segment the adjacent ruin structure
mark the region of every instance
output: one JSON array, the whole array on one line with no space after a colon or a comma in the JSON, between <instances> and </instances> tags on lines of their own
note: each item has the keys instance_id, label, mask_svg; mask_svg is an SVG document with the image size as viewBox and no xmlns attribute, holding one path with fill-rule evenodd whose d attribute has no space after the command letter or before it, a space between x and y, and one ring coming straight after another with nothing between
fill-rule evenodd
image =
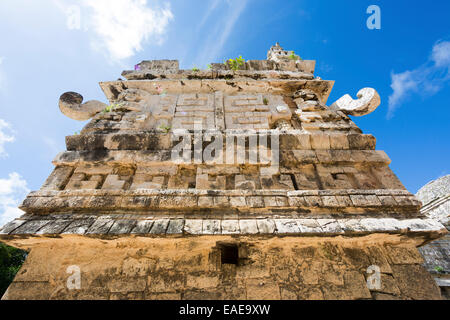
<instances>
[{"instance_id":1,"label":"adjacent ruin structure","mask_svg":"<svg viewBox=\"0 0 450 320\"><path fill-rule=\"evenodd\" d=\"M284 51L278 44L270 49L267 60L250 60L232 70L232 64L212 64L210 70L179 70L177 60L142 61L133 71L123 71L126 80L99 83L110 104L94 101L83 102L82 95L72 92L61 95L60 110L69 117L78 120L91 119L80 134L66 137L67 150L57 155L53 162L55 168L40 190L31 192L20 207L27 213L2 228L0 239L11 245L30 250L28 258L2 299L441 299L440 290L425 268L417 247L442 236L448 231L440 222L424 217L419 211L421 203L406 190L389 167L390 160L384 152L375 150L376 138L362 132L348 116L369 114L381 103L375 89L365 88L359 91L356 98L346 95L328 107L326 103L334 83L314 76L315 61L302 60L292 52Z\"/></svg>"},{"instance_id":2,"label":"adjacent ruin structure","mask_svg":"<svg viewBox=\"0 0 450 320\"><path fill-rule=\"evenodd\" d=\"M417 192L416 197L424 204L420 211L427 217L433 219L443 224L450 231L450 174L436 180L432 181L423 187ZM433 276L436 282L441 289L443 297L450 300L450 235L448 234L443 238L435 241L418 249L426 261L424 265Z\"/></svg>"}]
</instances>

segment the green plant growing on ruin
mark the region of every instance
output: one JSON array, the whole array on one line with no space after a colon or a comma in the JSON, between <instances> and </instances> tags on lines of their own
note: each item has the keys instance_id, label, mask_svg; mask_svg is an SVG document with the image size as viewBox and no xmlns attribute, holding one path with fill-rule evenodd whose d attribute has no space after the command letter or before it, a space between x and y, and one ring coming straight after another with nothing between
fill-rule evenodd
<instances>
[{"instance_id":1,"label":"green plant growing on ruin","mask_svg":"<svg viewBox=\"0 0 450 320\"><path fill-rule=\"evenodd\" d=\"M122 107L125 104L123 103L113 103L111 104L106 107L105 108L102 112L102 113L106 113L111 112Z\"/></svg>"},{"instance_id":2,"label":"green plant growing on ruin","mask_svg":"<svg viewBox=\"0 0 450 320\"><path fill-rule=\"evenodd\" d=\"M433 269L437 272L442 273L444 271L443 267L439 266L437 266Z\"/></svg>"},{"instance_id":3,"label":"green plant growing on ruin","mask_svg":"<svg viewBox=\"0 0 450 320\"><path fill-rule=\"evenodd\" d=\"M191 69L193 70L191 71L195 72L199 72L200 71L199 68L195 67Z\"/></svg>"},{"instance_id":4,"label":"green plant growing on ruin","mask_svg":"<svg viewBox=\"0 0 450 320\"><path fill-rule=\"evenodd\" d=\"M264 105L268 105L268 99L267 98L263 98L263 103Z\"/></svg>"},{"instance_id":5,"label":"green plant growing on ruin","mask_svg":"<svg viewBox=\"0 0 450 320\"><path fill-rule=\"evenodd\" d=\"M242 56L237 57L239 58L233 59L228 59L227 63L231 69L231 70L235 71L239 70L240 67L244 65L245 61L242 57Z\"/></svg>"},{"instance_id":6,"label":"green plant growing on ruin","mask_svg":"<svg viewBox=\"0 0 450 320\"><path fill-rule=\"evenodd\" d=\"M208 70L211 70L212 69L212 65L210 64L208 64L207 67Z\"/></svg>"},{"instance_id":7,"label":"green plant growing on ruin","mask_svg":"<svg viewBox=\"0 0 450 320\"><path fill-rule=\"evenodd\" d=\"M295 60L301 60L303 59L299 56L294 53L296 52L292 52L291 56L290 54L289 57L290 59Z\"/></svg>"},{"instance_id":8,"label":"green plant growing on ruin","mask_svg":"<svg viewBox=\"0 0 450 320\"><path fill-rule=\"evenodd\" d=\"M172 127L164 124L163 124L158 128L161 129L165 134L166 132L166 134L170 132L171 128Z\"/></svg>"},{"instance_id":9,"label":"green plant growing on ruin","mask_svg":"<svg viewBox=\"0 0 450 320\"><path fill-rule=\"evenodd\" d=\"M77 131L73 133L75 134L73 135L77 135L81 134Z\"/></svg>"}]
</instances>

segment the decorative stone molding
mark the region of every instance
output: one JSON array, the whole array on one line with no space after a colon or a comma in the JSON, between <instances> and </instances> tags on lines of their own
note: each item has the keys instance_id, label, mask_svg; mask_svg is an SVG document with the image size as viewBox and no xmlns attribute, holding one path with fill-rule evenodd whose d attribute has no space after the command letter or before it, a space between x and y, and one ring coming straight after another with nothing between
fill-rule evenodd
<instances>
[{"instance_id":1,"label":"decorative stone molding","mask_svg":"<svg viewBox=\"0 0 450 320\"><path fill-rule=\"evenodd\" d=\"M59 107L61 112L68 117L74 120L84 121L88 120L106 108L107 106L106 104L96 100L90 100L83 104L83 96L78 93L74 92L67 92L62 94L59 100Z\"/></svg>"},{"instance_id":2,"label":"decorative stone molding","mask_svg":"<svg viewBox=\"0 0 450 320\"><path fill-rule=\"evenodd\" d=\"M380 97L376 90L372 88L365 88L360 90L357 94L358 99L354 100L351 96L347 94L342 97L330 106L330 108L341 111L348 115L359 116L363 116L369 114L375 110L380 104Z\"/></svg>"}]
</instances>

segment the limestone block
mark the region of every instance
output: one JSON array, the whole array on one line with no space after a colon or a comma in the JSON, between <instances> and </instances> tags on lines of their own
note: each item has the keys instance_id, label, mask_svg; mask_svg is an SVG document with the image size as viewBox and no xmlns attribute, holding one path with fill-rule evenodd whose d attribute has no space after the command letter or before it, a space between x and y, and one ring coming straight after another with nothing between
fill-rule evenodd
<instances>
[{"instance_id":1,"label":"limestone block","mask_svg":"<svg viewBox=\"0 0 450 320\"><path fill-rule=\"evenodd\" d=\"M230 197L230 203L231 207L246 207L247 205L245 197L237 196L234 196Z\"/></svg>"},{"instance_id":2,"label":"limestone block","mask_svg":"<svg viewBox=\"0 0 450 320\"><path fill-rule=\"evenodd\" d=\"M311 148L317 150L327 150L331 148L330 143L330 136L327 134L316 133L311 135Z\"/></svg>"},{"instance_id":3,"label":"limestone block","mask_svg":"<svg viewBox=\"0 0 450 320\"><path fill-rule=\"evenodd\" d=\"M169 224L169 219L156 219L158 220L154 220L153 226L149 232L151 234L165 234Z\"/></svg>"},{"instance_id":4,"label":"limestone block","mask_svg":"<svg viewBox=\"0 0 450 320\"><path fill-rule=\"evenodd\" d=\"M360 221L361 227L365 229L370 232L381 232L390 231L392 232L401 228L401 225L397 220L393 219L369 218L365 218L367 219L361 219Z\"/></svg>"},{"instance_id":5,"label":"limestone block","mask_svg":"<svg viewBox=\"0 0 450 320\"><path fill-rule=\"evenodd\" d=\"M317 196L305 196L304 198L307 206L312 207L323 207L323 203L321 197Z\"/></svg>"},{"instance_id":6,"label":"limestone block","mask_svg":"<svg viewBox=\"0 0 450 320\"><path fill-rule=\"evenodd\" d=\"M313 219L297 219L297 222L302 233L322 233L323 231L317 220Z\"/></svg>"},{"instance_id":7,"label":"limestone block","mask_svg":"<svg viewBox=\"0 0 450 320\"><path fill-rule=\"evenodd\" d=\"M139 220L141 221L137 221L136 225L134 227L131 231L130 233L133 234L145 234L149 233L153 225L154 221L152 220Z\"/></svg>"},{"instance_id":8,"label":"limestone block","mask_svg":"<svg viewBox=\"0 0 450 320\"><path fill-rule=\"evenodd\" d=\"M139 68L139 70L144 71L151 71L155 73L156 74L160 73L165 74L170 74L177 73L179 70L179 64L178 60L145 60L138 64Z\"/></svg>"},{"instance_id":9,"label":"limestone block","mask_svg":"<svg viewBox=\"0 0 450 320\"><path fill-rule=\"evenodd\" d=\"M167 229L166 234L181 234L183 233L185 220L183 219L171 219Z\"/></svg>"},{"instance_id":10,"label":"limestone block","mask_svg":"<svg viewBox=\"0 0 450 320\"><path fill-rule=\"evenodd\" d=\"M196 179L196 189L203 190L225 190L226 188L226 176L211 176L207 174L197 174Z\"/></svg>"},{"instance_id":11,"label":"limestone block","mask_svg":"<svg viewBox=\"0 0 450 320\"><path fill-rule=\"evenodd\" d=\"M323 231L327 233L343 233L343 231L338 221L333 219L317 219L317 221Z\"/></svg>"},{"instance_id":12,"label":"limestone block","mask_svg":"<svg viewBox=\"0 0 450 320\"><path fill-rule=\"evenodd\" d=\"M184 228L184 232L188 234L198 235L202 234L203 226L203 220L199 219L186 219L185 222Z\"/></svg>"},{"instance_id":13,"label":"limestone block","mask_svg":"<svg viewBox=\"0 0 450 320\"><path fill-rule=\"evenodd\" d=\"M65 185L69 179L73 172L73 167L67 166L57 166L50 175L45 182L41 188L41 190L61 190Z\"/></svg>"},{"instance_id":14,"label":"limestone block","mask_svg":"<svg viewBox=\"0 0 450 320\"><path fill-rule=\"evenodd\" d=\"M309 205L306 202L305 197L291 196L288 198L289 206L294 207L304 207Z\"/></svg>"},{"instance_id":15,"label":"limestone block","mask_svg":"<svg viewBox=\"0 0 450 320\"><path fill-rule=\"evenodd\" d=\"M66 219L59 219L51 222L47 224L36 233L42 235L47 234L58 234L62 233L65 228L72 222L72 220Z\"/></svg>"},{"instance_id":16,"label":"limestone block","mask_svg":"<svg viewBox=\"0 0 450 320\"><path fill-rule=\"evenodd\" d=\"M274 221L271 219L258 219L257 222L258 229L261 234L272 234L275 232L276 228Z\"/></svg>"},{"instance_id":17,"label":"limestone block","mask_svg":"<svg viewBox=\"0 0 450 320\"><path fill-rule=\"evenodd\" d=\"M329 135L330 141L330 148L332 149L345 150L350 149L349 141L346 134L331 134Z\"/></svg>"},{"instance_id":18,"label":"limestone block","mask_svg":"<svg viewBox=\"0 0 450 320\"><path fill-rule=\"evenodd\" d=\"M236 175L235 178L235 189L238 190L253 190L257 189L257 186L254 180L254 179L249 178L244 175Z\"/></svg>"},{"instance_id":19,"label":"limestone block","mask_svg":"<svg viewBox=\"0 0 450 320\"><path fill-rule=\"evenodd\" d=\"M321 196L322 200L325 207L337 207L339 206L339 202L337 200L335 196Z\"/></svg>"},{"instance_id":20,"label":"limestone block","mask_svg":"<svg viewBox=\"0 0 450 320\"><path fill-rule=\"evenodd\" d=\"M382 186L374 176L370 173L370 169L368 168L362 169L353 175L356 180L358 185L360 189L366 189L370 190L375 189L380 189Z\"/></svg>"},{"instance_id":21,"label":"limestone block","mask_svg":"<svg viewBox=\"0 0 450 320\"><path fill-rule=\"evenodd\" d=\"M352 199L353 206L359 207L363 207L367 206L366 199L364 195L350 195L351 201Z\"/></svg>"},{"instance_id":22,"label":"limestone block","mask_svg":"<svg viewBox=\"0 0 450 320\"><path fill-rule=\"evenodd\" d=\"M255 234L259 233L256 220L241 220L243 219L239 220L240 232L242 234Z\"/></svg>"},{"instance_id":23,"label":"limestone block","mask_svg":"<svg viewBox=\"0 0 450 320\"><path fill-rule=\"evenodd\" d=\"M214 199L213 197L205 196L200 196L198 199L198 206L202 208L209 208L214 206Z\"/></svg>"},{"instance_id":24,"label":"limestone block","mask_svg":"<svg viewBox=\"0 0 450 320\"><path fill-rule=\"evenodd\" d=\"M225 208L230 207L230 202L229 197L225 196L216 196L212 199L214 199L214 204L216 207Z\"/></svg>"},{"instance_id":25,"label":"limestone block","mask_svg":"<svg viewBox=\"0 0 450 320\"><path fill-rule=\"evenodd\" d=\"M213 220L207 219L209 220L203 220L202 230L202 234L208 235L221 234L221 220Z\"/></svg>"},{"instance_id":26,"label":"limestone block","mask_svg":"<svg viewBox=\"0 0 450 320\"><path fill-rule=\"evenodd\" d=\"M348 134L347 136L349 148L351 149L370 150L375 150L376 144L376 139L372 135L354 134Z\"/></svg>"},{"instance_id":27,"label":"limestone block","mask_svg":"<svg viewBox=\"0 0 450 320\"><path fill-rule=\"evenodd\" d=\"M188 189L190 186L190 181L186 179L185 180L185 176L179 175L173 175L175 176L170 176L168 182L168 189Z\"/></svg>"},{"instance_id":28,"label":"limestone block","mask_svg":"<svg viewBox=\"0 0 450 320\"><path fill-rule=\"evenodd\" d=\"M51 220L31 220L24 223L22 224L16 229L13 231L17 234L32 234L37 232L43 227L47 224L51 222Z\"/></svg>"},{"instance_id":29,"label":"limestone block","mask_svg":"<svg viewBox=\"0 0 450 320\"><path fill-rule=\"evenodd\" d=\"M104 183L102 187L102 189L107 190L122 190L125 186L126 182L125 180L121 180L119 175L117 175L111 174L107 176Z\"/></svg>"},{"instance_id":30,"label":"limestone block","mask_svg":"<svg viewBox=\"0 0 450 320\"><path fill-rule=\"evenodd\" d=\"M300 233L301 231L298 225L296 220L292 219L276 219L274 220L276 227L277 233L280 234L293 234Z\"/></svg>"},{"instance_id":31,"label":"limestone block","mask_svg":"<svg viewBox=\"0 0 450 320\"><path fill-rule=\"evenodd\" d=\"M285 207L289 206L288 199L284 197L269 197L265 196L264 199L265 207L269 207L267 208L274 207Z\"/></svg>"},{"instance_id":32,"label":"limestone block","mask_svg":"<svg viewBox=\"0 0 450 320\"><path fill-rule=\"evenodd\" d=\"M94 219L78 219L73 221L70 225L65 228L62 234L79 234L81 235L86 233L87 231L95 221Z\"/></svg>"},{"instance_id":33,"label":"limestone block","mask_svg":"<svg viewBox=\"0 0 450 320\"><path fill-rule=\"evenodd\" d=\"M390 196L378 196L378 198L383 206L396 206L397 204L397 203L394 199L394 197Z\"/></svg>"},{"instance_id":34,"label":"limestone block","mask_svg":"<svg viewBox=\"0 0 450 320\"><path fill-rule=\"evenodd\" d=\"M99 218L87 229L86 234L107 234L110 229L115 222L113 219L105 218Z\"/></svg>"},{"instance_id":35,"label":"limestone block","mask_svg":"<svg viewBox=\"0 0 450 320\"><path fill-rule=\"evenodd\" d=\"M222 230L222 234L239 234L240 232L239 221L237 220L222 220L221 225Z\"/></svg>"},{"instance_id":36,"label":"limestone block","mask_svg":"<svg viewBox=\"0 0 450 320\"><path fill-rule=\"evenodd\" d=\"M13 220L4 225L0 230L0 234L8 234L16 229L26 222L26 220L16 219L14 220Z\"/></svg>"},{"instance_id":37,"label":"limestone block","mask_svg":"<svg viewBox=\"0 0 450 320\"><path fill-rule=\"evenodd\" d=\"M195 196L191 195L186 195L174 196L170 195L166 196L167 195L161 195L159 201L159 207L163 208L172 209L177 209L184 208L182 209L198 207L197 206L197 199Z\"/></svg>"},{"instance_id":38,"label":"limestone block","mask_svg":"<svg viewBox=\"0 0 450 320\"><path fill-rule=\"evenodd\" d=\"M273 176L274 175L267 176L263 176L263 174L260 178L261 185L262 189L275 190L295 190L292 179L290 175L279 175Z\"/></svg>"},{"instance_id":39,"label":"limestone block","mask_svg":"<svg viewBox=\"0 0 450 320\"><path fill-rule=\"evenodd\" d=\"M136 222L135 220L127 219L119 219L121 220L116 220L115 222L110 229L108 233L111 234L128 234L133 228Z\"/></svg>"},{"instance_id":40,"label":"limestone block","mask_svg":"<svg viewBox=\"0 0 450 320\"><path fill-rule=\"evenodd\" d=\"M298 190L317 190L318 188L318 182L316 176L316 170L314 166L312 165L307 165L299 167L300 172L296 173L294 173L295 180Z\"/></svg>"},{"instance_id":41,"label":"limestone block","mask_svg":"<svg viewBox=\"0 0 450 320\"><path fill-rule=\"evenodd\" d=\"M112 166L104 165L84 165L80 166L77 166L74 172L74 176L76 174L83 174L91 176L92 175L105 175L109 174L113 171L113 167Z\"/></svg>"},{"instance_id":42,"label":"limestone block","mask_svg":"<svg viewBox=\"0 0 450 320\"><path fill-rule=\"evenodd\" d=\"M322 184L325 189L352 189L355 187L352 178L352 174L346 173L335 172L335 170L329 170L332 172L327 172L323 171L321 166L317 166L318 171L320 180Z\"/></svg>"},{"instance_id":43,"label":"limestone block","mask_svg":"<svg viewBox=\"0 0 450 320\"><path fill-rule=\"evenodd\" d=\"M294 157L294 162L301 164L305 164L317 162L318 160L315 152L311 150L293 150L291 151ZM280 153L283 155L281 159L281 163L284 164L284 152Z\"/></svg>"},{"instance_id":44,"label":"limestone block","mask_svg":"<svg viewBox=\"0 0 450 320\"><path fill-rule=\"evenodd\" d=\"M259 196L248 196L250 197L246 197L247 206L251 208L262 208L265 206L263 197Z\"/></svg>"},{"instance_id":45,"label":"limestone block","mask_svg":"<svg viewBox=\"0 0 450 320\"><path fill-rule=\"evenodd\" d=\"M149 176L145 174L135 174L133 178L133 182L130 188L130 190L144 189L162 189L164 184L165 178L164 176Z\"/></svg>"},{"instance_id":46,"label":"limestone block","mask_svg":"<svg viewBox=\"0 0 450 320\"><path fill-rule=\"evenodd\" d=\"M351 200L349 196L335 196L336 199L338 203L339 208L340 207L349 207L353 206L353 202Z\"/></svg>"}]
</instances>

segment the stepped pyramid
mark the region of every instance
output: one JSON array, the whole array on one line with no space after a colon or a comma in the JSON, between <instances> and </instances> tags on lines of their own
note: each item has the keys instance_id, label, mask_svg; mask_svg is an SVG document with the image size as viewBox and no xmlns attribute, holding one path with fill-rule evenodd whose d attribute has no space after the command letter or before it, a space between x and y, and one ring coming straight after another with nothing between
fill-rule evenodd
<instances>
[{"instance_id":1,"label":"stepped pyramid","mask_svg":"<svg viewBox=\"0 0 450 320\"><path fill-rule=\"evenodd\" d=\"M376 140L372 135L363 133L348 116L362 116L376 110L381 100L374 88L360 89L355 100L347 94L328 107L326 103L334 83L314 76L315 61L304 60L277 44L268 51L267 59L210 64L209 70L180 70L177 60L144 61L121 75L127 79L99 83L110 104L90 100L84 103L81 94L69 91L61 96L58 106L65 115L75 120L90 120L80 134L66 137L67 150L57 155L53 162L55 168L40 190L30 193L20 207L26 214L1 228L0 239L10 245L30 250L28 258L2 299L440 299L440 292L432 278L422 266L423 261L417 248L447 233L443 225L419 214L421 203L408 192L389 167L390 160L384 152L375 150Z\"/></svg>"}]
</instances>

